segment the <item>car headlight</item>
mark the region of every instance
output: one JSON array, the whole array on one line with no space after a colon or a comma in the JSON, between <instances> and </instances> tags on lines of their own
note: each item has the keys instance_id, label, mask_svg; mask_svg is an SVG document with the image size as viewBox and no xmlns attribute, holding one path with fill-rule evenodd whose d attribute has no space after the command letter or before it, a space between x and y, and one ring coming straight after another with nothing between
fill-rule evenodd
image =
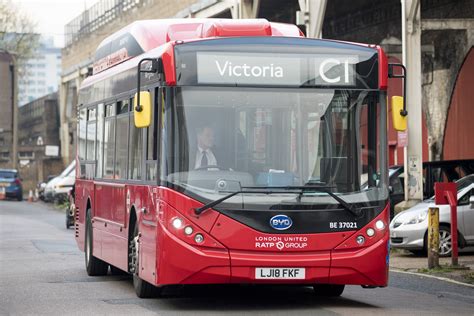
<instances>
[{"instance_id":1,"label":"car headlight","mask_svg":"<svg viewBox=\"0 0 474 316\"><path fill-rule=\"evenodd\" d=\"M427 219L428 210L425 210L418 214L417 214L405 222L405 224L417 224L422 222Z\"/></svg>"}]
</instances>

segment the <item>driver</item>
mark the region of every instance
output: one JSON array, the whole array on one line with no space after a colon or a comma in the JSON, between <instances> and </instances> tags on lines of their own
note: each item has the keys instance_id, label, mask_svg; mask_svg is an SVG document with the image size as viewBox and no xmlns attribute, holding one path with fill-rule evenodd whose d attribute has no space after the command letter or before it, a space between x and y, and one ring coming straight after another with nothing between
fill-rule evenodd
<instances>
[{"instance_id":1,"label":"driver","mask_svg":"<svg viewBox=\"0 0 474 316\"><path fill-rule=\"evenodd\" d=\"M217 166L218 162L215 155L212 150L214 146L214 130L209 126L204 126L197 129L197 147L194 164L194 169L201 168L208 166Z\"/></svg>"}]
</instances>

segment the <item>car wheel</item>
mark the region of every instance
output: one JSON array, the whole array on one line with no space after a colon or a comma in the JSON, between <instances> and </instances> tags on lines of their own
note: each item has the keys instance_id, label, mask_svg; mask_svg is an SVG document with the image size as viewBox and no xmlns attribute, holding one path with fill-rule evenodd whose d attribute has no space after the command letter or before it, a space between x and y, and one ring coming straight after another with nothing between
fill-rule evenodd
<instances>
[{"instance_id":1,"label":"car wheel","mask_svg":"<svg viewBox=\"0 0 474 316\"><path fill-rule=\"evenodd\" d=\"M317 296L332 297L337 297L341 296L344 290L345 286L346 285L328 284L318 284L313 286L314 291Z\"/></svg>"},{"instance_id":2,"label":"car wheel","mask_svg":"<svg viewBox=\"0 0 474 316\"><path fill-rule=\"evenodd\" d=\"M449 227L444 226L440 226L439 229L439 256L443 257L447 257L451 255L452 250L452 246L451 231Z\"/></svg>"},{"instance_id":3,"label":"car wheel","mask_svg":"<svg viewBox=\"0 0 474 316\"><path fill-rule=\"evenodd\" d=\"M90 276L98 276L107 275L108 269L108 264L101 260L93 256L93 237L92 222L90 212L88 209L86 217L85 242L85 261L87 274Z\"/></svg>"},{"instance_id":4,"label":"car wheel","mask_svg":"<svg viewBox=\"0 0 474 316\"><path fill-rule=\"evenodd\" d=\"M139 260L139 241L138 222L136 222L134 227L134 231L132 237L129 241L129 271L133 277L133 284L136 294L140 298L150 298L159 296L161 292L161 288L155 286L143 280L139 276L139 271L140 267Z\"/></svg>"}]
</instances>

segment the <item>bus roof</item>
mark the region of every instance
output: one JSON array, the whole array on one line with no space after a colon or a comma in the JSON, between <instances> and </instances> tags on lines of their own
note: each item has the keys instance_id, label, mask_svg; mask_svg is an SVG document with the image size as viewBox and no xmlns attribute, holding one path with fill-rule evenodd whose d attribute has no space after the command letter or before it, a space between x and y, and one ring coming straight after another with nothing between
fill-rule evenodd
<instances>
[{"instance_id":1,"label":"bus roof","mask_svg":"<svg viewBox=\"0 0 474 316\"><path fill-rule=\"evenodd\" d=\"M303 37L303 34L296 25L278 23L270 22L265 19L211 19L176 19L142 20L134 22L106 38L100 43L95 53L93 71L94 75L105 70L134 57L145 53L166 43L181 40L194 40L219 37L256 36L278 36Z\"/></svg>"}]
</instances>

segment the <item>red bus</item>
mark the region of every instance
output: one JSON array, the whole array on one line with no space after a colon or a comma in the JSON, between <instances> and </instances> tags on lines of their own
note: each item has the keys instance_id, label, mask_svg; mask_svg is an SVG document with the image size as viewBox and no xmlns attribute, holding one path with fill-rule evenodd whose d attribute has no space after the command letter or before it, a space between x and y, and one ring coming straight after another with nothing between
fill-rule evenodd
<instances>
[{"instance_id":1,"label":"red bus","mask_svg":"<svg viewBox=\"0 0 474 316\"><path fill-rule=\"evenodd\" d=\"M79 248L84 251L87 273L92 276L120 272L132 273L134 287L139 298L158 295L164 286L174 284L225 284L234 283L311 285L320 294L339 297L347 284L384 288L388 281L389 245L389 221L387 155L387 86L389 71L386 55L379 46L305 38L296 26L269 22L265 20L187 19L137 21L104 40L96 50L93 75L85 79L79 91L75 237Z\"/></svg>"}]
</instances>

